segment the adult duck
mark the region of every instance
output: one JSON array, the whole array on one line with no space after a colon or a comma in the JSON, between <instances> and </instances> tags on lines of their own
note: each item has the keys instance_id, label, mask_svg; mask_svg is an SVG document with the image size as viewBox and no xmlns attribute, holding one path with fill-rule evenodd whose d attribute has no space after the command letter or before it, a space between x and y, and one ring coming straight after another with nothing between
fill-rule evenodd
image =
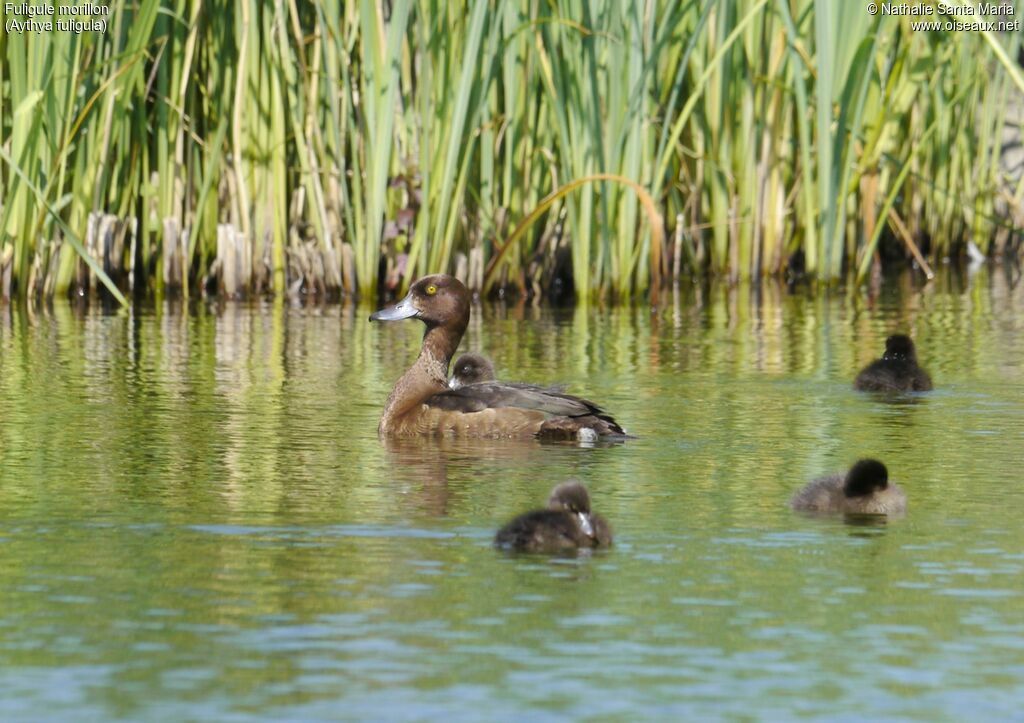
<instances>
[{"instance_id":1,"label":"adult duck","mask_svg":"<svg viewBox=\"0 0 1024 723\"><path fill-rule=\"evenodd\" d=\"M449 389L447 376L449 364L466 330L470 316L470 293L457 278L439 273L416 280L403 300L370 315L370 321L391 321L414 318L421 320L426 327L419 358L396 383L386 403L378 428L379 435L402 437L429 435L455 437L573 439L591 441L603 437L625 436L624 430L597 405L587 400L550 389L491 381Z\"/></svg>"},{"instance_id":2,"label":"adult duck","mask_svg":"<svg viewBox=\"0 0 1024 723\"><path fill-rule=\"evenodd\" d=\"M915 346L912 340L907 335L894 335L887 338L883 356L863 369L855 379L854 388L861 391L896 392L929 391L933 389L932 380L925 370L918 365Z\"/></svg>"}]
</instances>

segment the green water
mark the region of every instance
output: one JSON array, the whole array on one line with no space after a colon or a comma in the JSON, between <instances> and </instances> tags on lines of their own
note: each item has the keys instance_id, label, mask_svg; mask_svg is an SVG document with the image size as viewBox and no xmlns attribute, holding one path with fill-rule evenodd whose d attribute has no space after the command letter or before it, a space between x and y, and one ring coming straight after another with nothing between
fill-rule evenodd
<instances>
[{"instance_id":1,"label":"green water","mask_svg":"<svg viewBox=\"0 0 1024 723\"><path fill-rule=\"evenodd\" d=\"M142 308L106 314L99 309L0 307L0 720L420 719L501 720L864 717L929 720L1018 717L1024 705L1024 287L985 270L970 280L952 275L921 289L902 279L871 300L865 293L789 294L777 287L682 291L661 309L477 307L464 346L494 356L501 378L569 385L606 405L638 439L607 448L500 443L380 442L374 431L389 387L417 352L422 327L414 322L371 326L365 308L269 304ZM491 549L493 531L513 514L541 504L552 486L571 475L583 480L618 535L613 550L579 558L512 557ZM876 526L802 517L786 509L790 492L816 475L839 471L861 455L879 456L910 495L908 518ZM938 391L894 403L853 392L849 383L894 330L911 332Z\"/></svg>"}]
</instances>

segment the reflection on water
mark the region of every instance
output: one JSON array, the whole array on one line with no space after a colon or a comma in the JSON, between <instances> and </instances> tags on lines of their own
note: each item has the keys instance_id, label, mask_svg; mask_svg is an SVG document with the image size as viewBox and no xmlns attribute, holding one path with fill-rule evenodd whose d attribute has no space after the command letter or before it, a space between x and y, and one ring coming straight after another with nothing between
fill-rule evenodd
<instances>
[{"instance_id":1,"label":"reflection on water","mask_svg":"<svg viewBox=\"0 0 1024 723\"><path fill-rule=\"evenodd\" d=\"M639 438L607 447L445 440L379 441L376 423L390 386L417 354L422 329L414 323L372 327L361 307L294 307L278 302L100 310L54 305L0 308L0 691L0 719L84 719L339 718L785 717L839 714L929 718L1016 716L1024 690L1024 547L1018 512L1024 502L1019 450L1024 439L1024 294L1000 269L967 278L950 273L924 288L903 277L872 292L790 293L782 286L681 288L660 308L484 306L475 310L463 349L486 350L504 379L565 384L604 405ZM579 557L509 556L490 547L497 526L544 500L554 483L570 477L582 479L617 532L615 548ZM806 517L788 511L788 498L804 482L868 455L881 458L911 499L905 520ZM894 331L909 331L938 389L929 394L890 398L854 393L850 382Z\"/></svg>"}]
</instances>

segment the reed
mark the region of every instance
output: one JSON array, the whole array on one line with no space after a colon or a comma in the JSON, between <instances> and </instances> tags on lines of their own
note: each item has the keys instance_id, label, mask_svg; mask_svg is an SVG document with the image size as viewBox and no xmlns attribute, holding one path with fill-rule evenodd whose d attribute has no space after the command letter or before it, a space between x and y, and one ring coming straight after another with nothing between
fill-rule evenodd
<instances>
[{"instance_id":1,"label":"reed","mask_svg":"<svg viewBox=\"0 0 1024 723\"><path fill-rule=\"evenodd\" d=\"M1024 33L914 31L911 19L869 14L858 4L816 0L530 0L490 1L378 0L257 3L253 0L113 2L105 33L8 33L0 43L0 296L38 296L101 288L111 295L165 293L373 295L431 271L458 272L476 289L544 293L569 287L578 298L651 296L676 274L713 274L736 280L802 269L824 283L913 259L924 269L965 253L969 242L993 256L1020 242L1024 179L1010 175L1001 157L1012 103L1024 103L1024 78L1015 63Z\"/></svg>"}]
</instances>

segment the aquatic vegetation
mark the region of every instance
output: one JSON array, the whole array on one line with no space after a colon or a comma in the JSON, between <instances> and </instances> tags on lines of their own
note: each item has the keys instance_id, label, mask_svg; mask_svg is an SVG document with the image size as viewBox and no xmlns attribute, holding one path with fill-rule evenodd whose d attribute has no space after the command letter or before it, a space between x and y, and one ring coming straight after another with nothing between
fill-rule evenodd
<instances>
[{"instance_id":1,"label":"aquatic vegetation","mask_svg":"<svg viewBox=\"0 0 1024 723\"><path fill-rule=\"evenodd\" d=\"M812 0L596 0L439 3L433 0L283 2L144 0L111 3L104 32L5 33L0 45L0 296L64 294L103 285L112 293L215 290L227 296L266 293L373 294L431 272L453 272L477 290L570 291L580 297L654 295L672 277L709 272L734 279L799 271L825 283L853 271L861 280L889 258L912 258L930 274L929 261L965 254L970 241L984 254L999 254L1019 236L1024 177L1010 177L999 159L1013 98L1024 96L1024 77L1012 59L1021 50L1021 32L915 31L915 18L866 13L863 6Z\"/></svg>"}]
</instances>

